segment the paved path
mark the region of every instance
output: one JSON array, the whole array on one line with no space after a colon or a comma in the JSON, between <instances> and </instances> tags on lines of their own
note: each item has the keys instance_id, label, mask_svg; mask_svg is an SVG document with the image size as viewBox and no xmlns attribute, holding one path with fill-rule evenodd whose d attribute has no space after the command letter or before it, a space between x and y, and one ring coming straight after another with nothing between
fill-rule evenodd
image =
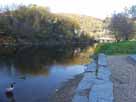
<instances>
[{"instance_id":1,"label":"paved path","mask_svg":"<svg viewBox=\"0 0 136 102\"><path fill-rule=\"evenodd\" d=\"M132 63L134 62L127 57L129 56L108 56L108 60L109 68L111 68L112 76L111 74L111 79L113 83L113 88L114 100L115 98L114 102L136 102L136 64Z\"/></svg>"}]
</instances>

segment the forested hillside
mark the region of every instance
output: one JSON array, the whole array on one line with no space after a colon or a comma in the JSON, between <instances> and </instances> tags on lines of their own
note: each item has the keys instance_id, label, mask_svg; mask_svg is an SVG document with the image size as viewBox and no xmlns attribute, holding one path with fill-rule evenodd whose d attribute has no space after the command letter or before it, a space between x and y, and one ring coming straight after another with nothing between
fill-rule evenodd
<instances>
[{"instance_id":1,"label":"forested hillside","mask_svg":"<svg viewBox=\"0 0 136 102\"><path fill-rule=\"evenodd\" d=\"M104 24L102 20L94 17L83 15L74 14L70 14L62 13L63 14L59 14L67 17L68 17L74 20L80 24L80 26L81 30L87 33L88 34L90 35L88 36L94 36L101 35L103 31L104 27Z\"/></svg>"},{"instance_id":2,"label":"forested hillside","mask_svg":"<svg viewBox=\"0 0 136 102\"><path fill-rule=\"evenodd\" d=\"M45 44L50 45L59 44L76 43L80 43L85 42L89 43L93 41L92 39L92 35L94 36L101 32L103 28L103 23L101 20L91 17L87 16L83 16L71 14L55 14L50 12L48 8L35 5L23 6L19 6L12 10L11 10L8 8L2 11L1 9L0 18L0 35L5 37L6 36L13 38L14 43L25 44ZM2 37L0 38L1 40L2 38Z\"/></svg>"}]
</instances>

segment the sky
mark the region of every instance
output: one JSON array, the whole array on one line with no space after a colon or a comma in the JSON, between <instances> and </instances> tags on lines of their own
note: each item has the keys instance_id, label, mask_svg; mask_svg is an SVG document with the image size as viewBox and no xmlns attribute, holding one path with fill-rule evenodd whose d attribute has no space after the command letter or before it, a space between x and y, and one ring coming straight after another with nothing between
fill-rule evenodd
<instances>
[{"instance_id":1,"label":"sky","mask_svg":"<svg viewBox=\"0 0 136 102\"><path fill-rule=\"evenodd\" d=\"M126 7L129 7L133 5L136 5L136 0L0 0L0 5L2 6L7 5L5 6L9 5L10 6L14 4L25 4L23 5L35 4L48 7L50 8L51 12L58 13L73 13L85 15L91 16L103 19L106 17L111 15L114 11L119 12L124 11L122 10Z\"/></svg>"}]
</instances>

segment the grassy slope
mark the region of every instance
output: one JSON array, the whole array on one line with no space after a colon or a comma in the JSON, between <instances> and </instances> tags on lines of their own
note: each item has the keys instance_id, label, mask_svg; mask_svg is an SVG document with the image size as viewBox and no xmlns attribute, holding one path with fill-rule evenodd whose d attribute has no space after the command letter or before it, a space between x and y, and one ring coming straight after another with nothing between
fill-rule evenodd
<instances>
[{"instance_id":1,"label":"grassy slope","mask_svg":"<svg viewBox=\"0 0 136 102\"><path fill-rule=\"evenodd\" d=\"M96 49L96 54L99 53L104 53L109 55L124 54L134 54L135 53L136 55L136 41L121 41L123 42L115 43L107 43L98 45Z\"/></svg>"}]
</instances>

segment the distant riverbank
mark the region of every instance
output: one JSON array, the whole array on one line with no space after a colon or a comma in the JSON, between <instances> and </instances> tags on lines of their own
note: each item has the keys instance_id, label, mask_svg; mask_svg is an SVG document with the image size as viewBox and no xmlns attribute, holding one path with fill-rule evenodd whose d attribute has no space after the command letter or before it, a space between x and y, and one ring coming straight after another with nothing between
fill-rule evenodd
<instances>
[{"instance_id":1,"label":"distant riverbank","mask_svg":"<svg viewBox=\"0 0 136 102\"><path fill-rule=\"evenodd\" d=\"M100 44L98 45L95 52L96 54L102 52L100 53L104 53L108 55L115 55L122 54L120 55L125 54L132 54L136 53L136 41L122 41L120 42L108 43Z\"/></svg>"}]
</instances>

